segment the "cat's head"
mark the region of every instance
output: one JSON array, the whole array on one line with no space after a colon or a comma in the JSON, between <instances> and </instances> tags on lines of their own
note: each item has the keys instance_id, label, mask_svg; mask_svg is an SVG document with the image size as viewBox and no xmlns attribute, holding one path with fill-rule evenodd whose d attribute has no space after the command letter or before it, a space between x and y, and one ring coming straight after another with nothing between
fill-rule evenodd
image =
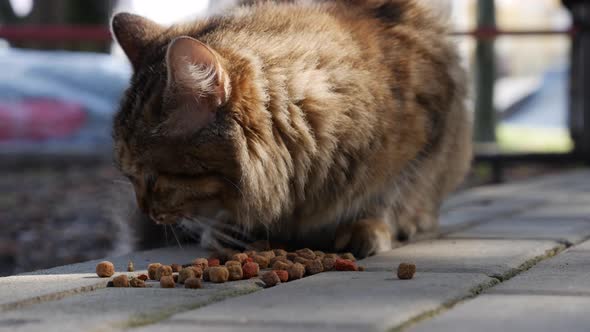
<instances>
[{"instance_id":1,"label":"cat's head","mask_svg":"<svg viewBox=\"0 0 590 332\"><path fill-rule=\"evenodd\" d=\"M242 194L239 187L243 171L237 158L243 142L240 126L236 121L235 102L231 100L232 87L229 62L211 47L189 36L180 28L165 28L140 16L122 13L116 15L112 21L113 34L133 65L134 73L127 91L114 121L115 160L120 169L133 183L139 208L157 223L166 224L178 222L181 217L221 218L221 214L232 215L238 210Z\"/></svg>"}]
</instances>

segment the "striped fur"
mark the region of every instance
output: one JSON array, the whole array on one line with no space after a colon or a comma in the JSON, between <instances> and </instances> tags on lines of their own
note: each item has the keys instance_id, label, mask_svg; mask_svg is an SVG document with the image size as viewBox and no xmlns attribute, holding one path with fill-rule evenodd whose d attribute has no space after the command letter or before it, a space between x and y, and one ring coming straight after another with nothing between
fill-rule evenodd
<instances>
[{"instance_id":1,"label":"striped fur","mask_svg":"<svg viewBox=\"0 0 590 332\"><path fill-rule=\"evenodd\" d=\"M256 1L237 7L228 14L148 32L123 47L134 61L135 73L114 124L115 154L121 169L134 183L139 206L159 223L172 223L184 218L199 222L211 220L221 225L300 244L308 240L321 247L352 250L363 256L391 248L391 240L412 238L417 232L436 230L438 210L443 199L461 181L468 168L471 155L471 121L464 105L466 80L453 45L447 40L445 27L415 0ZM214 49L217 74L226 76L227 87L213 91L207 70L197 64L187 70L187 77L202 79L195 83L206 95L194 94L194 103L177 93L167 91L169 72L166 63L167 50L172 41L181 36L188 36ZM113 27L115 35L127 35L125 21L138 22L137 18L123 14L115 17ZM158 128L174 117L183 135L170 135ZM224 94L227 98L219 105L211 106L207 94Z\"/></svg>"}]
</instances>

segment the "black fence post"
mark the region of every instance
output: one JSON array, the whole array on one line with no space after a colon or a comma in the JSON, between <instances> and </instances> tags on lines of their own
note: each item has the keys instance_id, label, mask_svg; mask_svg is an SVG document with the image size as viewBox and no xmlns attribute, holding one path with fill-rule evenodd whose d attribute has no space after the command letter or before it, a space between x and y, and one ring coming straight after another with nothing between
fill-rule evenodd
<instances>
[{"instance_id":1,"label":"black fence post","mask_svg":"<svg viewBox=\"0 0 590 332\"><path fill-rule=\"evenodd\" d=\"M570 86L570 99L569 122L570 132L575 145L575 152L577 156L582 158L586 163L590 163L590 1L582 0L562 0L571 12L576 32L573 37L571 53Z\"/></svg>"}]
</instances>

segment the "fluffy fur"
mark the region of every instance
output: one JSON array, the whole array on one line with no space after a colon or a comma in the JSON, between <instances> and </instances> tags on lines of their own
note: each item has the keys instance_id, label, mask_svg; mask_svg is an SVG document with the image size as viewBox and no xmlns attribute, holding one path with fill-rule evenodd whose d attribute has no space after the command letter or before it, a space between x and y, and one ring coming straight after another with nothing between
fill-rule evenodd
<instances>
[{"instance_id":1,"label":"fluffy fur","mask_svg":"<svg viewBox=\"0 0 590 332\"><path fill-rule=\"evenodd\" d=\"M114 123L115 155L120 168L134 184L138 205L158 223L213 224L215 235L229 229L302 244L306 241L325 248L352 250L361 257L391 248L393 240L407 240L420 231L436 231L438 210L443 199L463 179L471 159L471 120L464 106L466 79L444 26L415 0L247 1L224 15L164 28L141 17L120 13L113 18L113 31L136 70Z\"/></svg>"}]
</instances>

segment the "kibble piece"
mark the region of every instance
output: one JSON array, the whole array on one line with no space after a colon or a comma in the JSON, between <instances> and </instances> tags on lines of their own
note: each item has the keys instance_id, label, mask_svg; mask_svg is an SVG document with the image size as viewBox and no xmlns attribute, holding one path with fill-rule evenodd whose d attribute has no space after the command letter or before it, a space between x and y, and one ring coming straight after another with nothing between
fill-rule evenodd
<instances>
[{"instance_id":1,"label":"kibble piece","mask_svg":"<svg viewBox=\"0 0 590 332\"><path fill-rule=\"evenodd\" d=\"M323 258L325 255L326 254L322 251L316 250L317 251L314 251L315 256L316 254L316 258Z\"/></svg>"},{"instance_id":2,"label":"kibble piece","mask_svg":"<svg viewBox=\"0 0 590 332\"><path fill-rule=\"evenodd\" d=\"M230 260L225 263L225 267L228 267L234 265L241 266L242 264L238 261L234 260Z\"/></svg>"},{"instance_id":3,"label":"kibble piece","mask_svg":"<svg viewBox=\"0 0 590 332\"><path fill-rule=\"evenodd\" d=\"M237 261L239 261L242 265L245 262L248 257L249 256L243 253L237 253L232 256L232 260Z\"/></svg>"},{"instance_id":4,"label":"kibble piece","mask_svg":"<svg viewBox=\"0 0 590 332\"><path fill-rule=\"evenodd\" d=\"M211 282L218 283L223 283L227 281L229 277L229 273L228 268L219 266L221 267L212 267L208 269L208 275Z\"/></svg>"},{"instance_id":5,"label":"kibble piece","mask_svg":"<svg viewBox=\"0 0 590 332\"><path fill-rule=\"evenodd\" d=\"M289 278L289 280L294 280L301 279L305 274L305 270L306 272L305 266L299 263L295 263L290 266L289 266L287 270Z\"/></svg>"},{"instance_id":6,"label":"kibble piece","mask_svg":"<svg viewBox=\"0 0 590 332\"><path fill-rule=\"evenodd\" d=\"M164 275L166 276L162 276L160 280L160 284L161 288L175 288L175 283L172 276L168 275Z\"/></svg>"},{"instance_id":7,"label":"kibble piece","mask_svg":"<svg viewBox=\"0 0 590 332\"><path fill-rule=\"evenodd\" d=\"M291 265L293 265L285 261L277 261L272 265L272 269L275 270L287 270L287 268Z\"/></svg>"},{"instance_id":8,"label":"kibble piece","mask_svg":"<svg viewBox=\"0 0 590 332\"><path fill-rule=\"evenodd\" d=\"M112 279L113 285L115 287L129 287L129 280L127 276L128 275L120 275Z\"/></svg>"},{"instance_id":9,"label":"kibble piece","mask_svg":"<svg viewBox=\"0 0 590 332\"><path fill-rule=\"evenodd\" d=\"M312 275L320 273L324 271L322 261L318 259L314 259L316 260L308 260L308 261L305 265L305 270L307 275Z\"/></svg>"},{"instance_id":10,"label":"kibble piece","mask_svg":"<svg viewBox=\"0 0 590 332\"><path fill-rule=\"evenodd\" d=\"M143 281L146 281L148 279L148 275L144 274L139 274L141 275L137 276L137 278Z\"/></svg>"},{"instance_id":11,"label":"kibble piece","mask_svg":"<svg viewBox=\"0 0 590 332\"><path fill-rule=\"evenodd\" d=\"M340 255L340 258L345 259L347 259L354 262L356 261L356 259L352 253L348 252L349 253L344 253Z\"/></svg>"},{"instance_id":12,"label":"kibble piece","mask_svg":"<svg viewBox=\"0 0 590 332\"><path fill-rule=\"evenodd\" d=\"M276 256L271 259L270 260L270 265L273 266L277 261L288 262L288 258L287 260L286 256Z\"/></svg>"},{"instance_id":13,"label":"kibble piece","mask_svg":"<svg viewBox=\"0 0 590 332\"><path fill-rule=\"evenodd\" d=\"M273 251L276 257L277 256L286 256L287 254L287 252L283 249L274 249Z\"/></svg>"},{"instance_id":14,"label":"kibble piece","mask_svg":"<svg viewBox=\"0 0 590 332\"><path fill-rule=\"evenodd\" d=\"M311 259L304 258L299 256L295 258L294 262L296 262L304 265Z\"/></svg>"},{"instance_id":15,"label":"kibble piece","mask_svg":"<svg viewBox=\"0 0 590 332\"><path fill-rule=\"evenodd\" d=\"M195 278L190 278L186 280L184 284L185 286L185 288L192 289L197 289L202 288L202 284L201 279Z\"/></svg>"},{"instance_id":16,"label":"kibble piece","mask_svg":"<svg viewBox=\"0 0 590 332\"><path fill-rule=\"evenodd\" d=\"M156 280L156 273L158 269L158 268L162 266L162 264L158 263L153 263L148 265L148 273L149 279L154 280Z\"/></svg>"},{"instance_id":17,"label":"kibble piece","mask_svg":"<svg viewBox=\"0 0 590 332\"><path fill-rule=\"evenodd\" d=\"M268 271L262 275L261 279L267 287L272 287L280 283L281 282L279 278L279 277L275 271Z\"/></svg>"},{"instance_id":18,"label":"kibble piece","mask_svg":"<svg viewBox=\"0 0 590 332\"><path fill-rule=\"evenodd\" d=\"M196 278L202 278L203 274L203 269L197 266L193 266L189 267L192 268L194 272Z\"/></svg>"},{"instance_id":19,"label":"kibble piece","mask_svg":"<svg viewBox=\"0 0 590 332\"><path fill-rule=\"evenodd\" d=\"M412 279L416 271L416 265L411 263L400 263L398 267L397 274L398 278L404 280Z\"/></svg>"},{"instance_id":20,"label":"kibble piece","mask_svg":"<svg viewBox=\"0 0 590 332\"><path fill-rule=\"evenodd\" d=\"M357 271L357 269L356 265L353 261L346 259L337 259L334 264L334 269L338 271Z\"/></svg>"},{"instance_id":21,"label":"kibble piece","mask_svg":"<svg viewBox=\"0 0 590 332\"><path fill-rule=\"evenodd\" d=\"M334 269L334 265L336 261L336 258L330 257L325 256L322 260L322 263L324 271L330 271Z\"/></svg>"},{"instance_id":22,"label":"kibble piece","mask_svg":"<svg viewBox=\"0 0 590 332\"><path fill-rule=\"evenodd\" d=\"M298 250L296 252L300 257L311 260L315 259L316 257L315 253L310 249L306 248Z\"/></svg>"},{"instance_id":23,"label":"kibble piece","mask_svg":"<svg viewBox=\"0 0 590 332\"><path fill-rule=\"evenodd\" d=\"M363 266L358 266L357 269L359 271L364 271L367 269Z\"/></svg>"},{"instance_id":24,"label":"kibble piece","mask_svg":"<svg viewBox=\"0 0 590 332\"><path fill-rule=\"evenodd\" d=\"M253 261L259 265L261 269L265 269L269 267L270 261L271 260L267 257L260 255L256 255L254 256L253 257Z\"/></svg>"},{"instance_id":25,"label":"kibble piece","mask_svg":"<svg viewBox=\"0 0 590 332\"><path fill-rule=\"evenodd\" d=\"M232 265L226 268L228 269L229 275L228 280L231 281L235 281L243 279L243 270L241 265Z\"/></svg>"},{"instance_id":26,"label":"kibble piece","mask_svg":"<svg viewBox=\"0 0 590 332\"><path fill-rule=\"evenodd\" d=\"M272 250L269 250L265 251L260 251L258 254L268 258L271 259L275 257L276 256Z\"/></svg>"},{"instance_id":27,"label":"kibble piece","mask_svg":"<svg viewBox=\"0 0 590 332\"><path fill-rule=\"evenodd\" d=\"M283 270L273 270L279 278L280 281L283 282L287 282L289 279L289 275L287 271Z\"/></svg>"},{"instance_id":28,"label":"kibble piece","mask_svg":"<svg viewBox=\"0 0 590 332\"><path fill-rule=\"evenodd\" d=\"M247 262L249 263L244 264L242 268L243 272L243 279L249 279L255 277L257 277L259 273L259 266L257 263L251 262Z\"/></svg>"},{"instance_id":29,"label":"kibble piece","mask_svg":"<svg viewBox=\"0 0 590 332\"><path fill-rule=\"evenodd\" d=\"M134 272L135 268L134 270L134 265L132 261L130 261L128 262L127 271L130 272Z\"/></svg>"},{"instance_id":30,"label":"kibble piece","mask_svg":"<svg viewBox=\"0 0 590 332\"><path fill-rule=\"evenodd\" d=\"M179 273L178 282L182 284L188 279L191 278L195 278L195 270L191 267L186 267L188 268L183 268Z\"/></svg>"},{"instance_id":31,"label":"kibble piece","mask_svg":"<svg viewBox=\"0 0 590 332\"><path fill-rule=\"evenodd\" d=\"M220 266L220 260L216 258L209 258L208 261L208 266L211 267L216 266Z\"/></svg>"},{"instance_id":32,"label":"kibble piece","mask_svg":"<svg viewBox=\"0 0 590 332\"><path fill-rule=\"evenodd\" d=\"M159 280L164 276L172 276L172 270L171 266L165 265L161 265L156 271L156 279L154 280Z\"/></svg>"},{"instance_id":33,"label":"kibble piece","mask_svg":"<svg viewBox=\"0 0 590 332\"><path fill-rule=\"evenodd\" d=\"M96 273L100 278L111 277L115 272L114 264L108 261L103 261L99 263L98 263L96 267Z\"/></svg>"},{"instance_id":34,"label":"kibble piece","mask_svg":"<svg viewBox=\"0 0 590 332\"><path fill-rule=\"evenodd\" d=\"M145 282L144 280L137 278L132 278L129 282L130 286L136 288L144 288L146 287Z\"/></svg>"},{"instance_id":35,"label":"kibble piece","mask_svg":"<svg viewBox=\"0 0 590 332\"><path fill-rule=\"evenodd\" d=\"M194 260L193 259L192 265L195 266L199 267L203 270L209 266L208 264L208 260L204 258L198 258Z\"/></svg>"},{"instance_id":36,"label":"kibble piece","mask_svg":"<svg viewBox=\"0 0 590 332\"><path fill-rule=\"evenodd\" d=\"M202 277L203 281L210 281L209 275L209 271L211 267L209 268L208 268L204 270L203 271Z\"/></svg>"},{"instance_id":37,"label":"kibble piece","mask_svg":"<svg viewBox=\"0 0 590 332\"><path fill-rule=\"evenodd\" d=\"M333 258L334 260L340 258L337 254L331 253L327 253L329 254L325 254L324 258Z\"/></svg>"},{"instance_id":38,"label":"kibble piece","mask_svg":"<svg viewBox=\"0 0 590 332\"><path fill-rule=\"evenodd\" d=\"M296 253L292 252L288 252L286 255L287 259L293 261L295 261L296 258L300 256Z\"/></svg>"},{"instance_id":39,"label":"kibble piece","mask_svg":"<svg viewBox=\"0 0 590 332\"><path fill-rule=\"evenodd\" d=\"M220 260L220 264L224 264L226 261L230 260L232 256L236 253L234 250L225 248L218 251L213 254L212 254L210 258L216 258Z\"/></svg>"},{"instance_id":40,"label":"kibble piece","mask_svg":"<svg viewBox=\"0 0 590 332\"><path fill-rule=\"evenodd\" d=\"M176 273L172 275L173 279L175 283L178 283L178 279L179 275Z\"/></svg>"},{"instance_id":41,"label":"kibble piece","mask_svg":"<svg viewBox=\"0 0 590 332\"><path fill-rule=\"evenodd\" d=\"M182 265L178 264L173 264L169 265L171 266L173 272L180 272L181 268L182 270Z\"/></svg>"},{"instance_id":42,"label":"kibble piece","mask_svg":"<svg viewBox=\"0 0 590 332\"><path fill-rule=\"evenodd\" d=\"M247 250L249 251L245 251L244 254L245 254L249 257L253 257L253 256L257 255L257 251L253 250Z\"/></svg>"}]
</instances>

